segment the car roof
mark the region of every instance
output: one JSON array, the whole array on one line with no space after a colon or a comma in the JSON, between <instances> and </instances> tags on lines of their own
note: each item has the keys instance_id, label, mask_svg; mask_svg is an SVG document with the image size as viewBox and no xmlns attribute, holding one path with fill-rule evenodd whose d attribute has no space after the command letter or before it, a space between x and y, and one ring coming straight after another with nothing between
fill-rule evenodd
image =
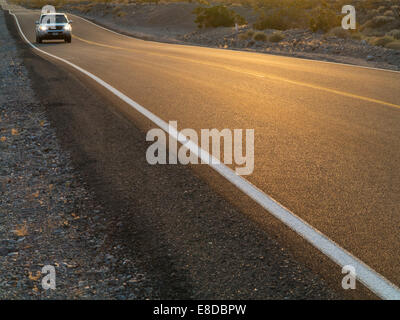
<instances>
[{"instance_id":1,"label":"car roof","mask_svg":"<svg viewBox=\"0 0 400 320\"><path fill-rule=\"evenodd\" d=\"M66 16L66 14L62 13L41 13L41 16L46 15L61 15Z\"/></svg>"}]
</instances>

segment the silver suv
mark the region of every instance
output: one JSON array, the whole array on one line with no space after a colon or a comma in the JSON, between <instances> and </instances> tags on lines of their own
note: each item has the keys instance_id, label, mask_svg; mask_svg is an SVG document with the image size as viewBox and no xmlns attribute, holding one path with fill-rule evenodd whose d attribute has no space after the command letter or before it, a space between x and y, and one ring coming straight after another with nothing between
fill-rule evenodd
<instances>
[{"instance_id":1,"label":"silver suv","mask_svg":"<svg viewBox=\"0 0 400 320\"><path fill-rule=\"evenodd\" d=\"M41 15L39 21L36 21L36 42L41 44L43 40L59 39L63 39L67 43L71 43L72 37L72 28L71 26L72 20L68 20L67 16L62 13L49 13Z\"/></svg>"}]
</instances>

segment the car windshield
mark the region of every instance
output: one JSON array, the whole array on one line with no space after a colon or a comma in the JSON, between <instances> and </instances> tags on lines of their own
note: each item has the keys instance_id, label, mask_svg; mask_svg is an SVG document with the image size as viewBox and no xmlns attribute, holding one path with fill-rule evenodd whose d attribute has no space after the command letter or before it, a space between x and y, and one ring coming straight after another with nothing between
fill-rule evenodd
<instances>
[{"instance_id":1,"label":"car windshield","mask_svg":"<svg viewBox=\"0 0 400 320\"><path fill-rule=\"evenodd\" d=\"M65 16L63 15L55 15L56 19L55 18L55 23L67 23L67 20ZM41 21L41 23L46 23L48 24L52 22L52 18L51 20L50 15L43 15Z\"/></svg>"}]
</instances>

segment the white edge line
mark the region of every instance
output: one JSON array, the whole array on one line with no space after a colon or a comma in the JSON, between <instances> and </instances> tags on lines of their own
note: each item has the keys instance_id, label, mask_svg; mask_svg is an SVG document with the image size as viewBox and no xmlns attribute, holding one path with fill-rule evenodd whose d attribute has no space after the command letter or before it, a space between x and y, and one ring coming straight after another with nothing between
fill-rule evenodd
<instances>
[{"instance_id":1,"label":"white edge line","mask_svg":"<svg viewBox=\"0 0 400 320\"><path fill-rule=\"evenodd\" d=\"M196 144L190 141L184 144L190 150L222 176L251 198L279 220L306 240L340 266L351 265L356 269L357 279L379 297L383 299L396 300L400 300L400 289L349 252L340 246L269 196L245 179L238 175L232 170L214 158L207 152L202 149ZM174 138L182 143L187 141L186 137L160 118L131 99L98 77L78 66L64 59L41 50L30 42L23 33L16 15L9 10L9 14L13 15L22 38L35 50L63 62L81 72L101 85L118 97L147 118Z\"/></svg>"},{"instance_id":2,"label":"white edge line","mask_svg":"<svg viewBox=\"0 0 400 320\"><path fill-rule=\"evenodd\" d=\"M316 62L320 63L329 64L339 65L347 67L355 67L365 69L395 73L400 73L400 71L393 70L373 67L364 66L352 64L348 63L348 64L344 63L311 59L296 57L281 55L270 53L254 52L238 50L230 49L223 49L204 46L199 47L221 50L227 50L235 52L240 52L253 53L263 55L270 55L287 58L300 60L310 62ZM130 39L145 41L149 41L161 43L165 43L167 42L163 42L154 40L147 40L141 39L137 37L128 35L109 29L80 16L80 15L69 13L67 14L74 16L87 22L97 27L120 36L126 37ZM182 44L176 43L166 43L168 44L180 45L185 46L194 47L197 45Z\"/></svg>"}]
</instances>

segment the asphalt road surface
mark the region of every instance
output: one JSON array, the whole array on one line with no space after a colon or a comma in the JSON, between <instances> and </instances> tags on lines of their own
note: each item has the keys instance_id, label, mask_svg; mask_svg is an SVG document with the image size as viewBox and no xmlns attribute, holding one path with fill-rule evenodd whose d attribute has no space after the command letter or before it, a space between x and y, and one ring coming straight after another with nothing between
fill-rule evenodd
<instances>
[{"instance_id":1,"label":"asphalt road surface","mask_svg":"<svg viewBox=\"0 0 400 320\"><path fill-rule=\"evenodd\" d=\"M255 129L255 170L245 178L399 287L400 280L400 73L254 53L159 43L130 38L105 30L74 16L72 45L54 42L36 45L41 49L71 62L99 77L164 120L177 120L179 129L192 128L199 132L203 128ZM31 42L35 42L34 23L38 18L38 12L26 10L15 10L23 32ZM285 231L285 227L282 223L275 232Z\"/></svg>"}]
</instances>

